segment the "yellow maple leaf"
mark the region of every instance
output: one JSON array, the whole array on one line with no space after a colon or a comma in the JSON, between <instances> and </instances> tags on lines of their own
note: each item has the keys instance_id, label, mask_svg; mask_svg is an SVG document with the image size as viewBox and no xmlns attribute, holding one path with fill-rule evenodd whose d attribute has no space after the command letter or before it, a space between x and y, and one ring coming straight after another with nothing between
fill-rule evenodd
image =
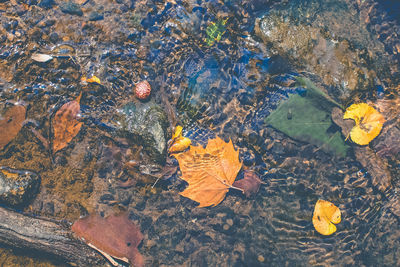
<instances>
[{"instance_id":1,"label":"yellow maple leaf","mask_svg":"<svg viewBox=\"0 0 400 267\"><path fill-rule=\"evenodd\" d=\"M370 142L377 136L378 136L386 119L376 110L372 107L365 103L361 103L359 104L354 104L347 108L343 116L344 119L353 119L356 124L352 129L350 135L352 141L360 145L366 145Z\"/></svg>"},{"instance_id":2,"label":"yellow maple leaf","mask_svg":"<svg viewBox=\"0 0 400 267\"><path fill-rule=\"evenodd\" d=\"M322 200L318 200L315 206L314 212L312 220L313 224L315 228L320 234L325 235L330 235L336 231L336 227L334 224L340 223L341 219L341 213L339 208L332 203L328 201Z\"/></svg>"},{"instance_id":3,"label":"yellow maple leaf","mask_svg":"<svg viewBox=\"0 0 400 267\"><path fill-rule=\"evenodd\" d=\"M224 198L229 189L232 185L242 165L239 159L239 151L235 151L231 139L228 144L218 137L208 141L206 148L199 146L191 146L188 151L174 155L178 161L180 169L182 173L182 179L188 182L187 188L180 194L185 197L189 198L199 203L198 207L217 206Z\"/></svg>"}]
</instances>

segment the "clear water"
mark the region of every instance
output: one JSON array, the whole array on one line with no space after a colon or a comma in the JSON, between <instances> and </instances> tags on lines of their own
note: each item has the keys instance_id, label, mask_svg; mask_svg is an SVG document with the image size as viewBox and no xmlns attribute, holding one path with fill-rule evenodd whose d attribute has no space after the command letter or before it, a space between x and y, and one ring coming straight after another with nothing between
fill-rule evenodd
<instances>
[{"instance_id":1,"label":"clear water","mask_svg":"<svg viewBox=\"0 0 400 267\"><path fill-rule=\"evenodd\" d=\"M72 222L87 212L109 212L113 206L120 205L127 209L132 220L139 224L145 237L138 249L150 266L400 266L399 185L399 155L386 158L391 179L390 186L384 189L372 178L374 170L362 165L352 152L356 145L348 141L350 149L346 157L338 157L313 144L294 140L264 123L264 119L292 94L300 94L306 89L293 83L293 76L307 77L345 107L355 102L397 99L400 79L399 70L400 45L397 2L351 1L195 1L99 1L76 2L83 12L82 16L61 11L64 3L4 1L0 3L1 38L0 49L0 99L2 106L14 101L23 101L28 107L27 115L45 139L51 138L49 121L61 104L76 98L82 90L81 106L84 129L66 149L51 156L27 126L0 154L0 165L36 171L42 176L41 191L28 207L21 209L27 213ZM153 87L152 99L163 106L172 120L184 125L184 134L200 144L217 135L234 143L246 168L256 171L265 183L254 197L249 199L236 192L229 192L222 203L212 208L197 208L194 202L179 196L185 185L176 174L151 188L156 178L148 173L161 167L150 163L138 144L114 137L115 124L113 115L120 106L133 99L134 83L147 79ZM323 236L316 232L312 224L313 209L317 199L326 199L338 206L342 212L342 220L333 236ZM50 62L38 64L29 59L33 52L48 53L56 58ZM103 85L85 85L80 81L82 76L98 76ZM4 265L26 266L26 260L20 256L12 261L4 258ZM123 164L131 160L139 161L140 168L127 171ZM122 188L117 184L128 179L138 180L134 186ZM216 35L209 35L213 23L218 26ZM39 265L41 261L29 261L30 265ZM392 121L394 127L399 127L398 119ZM55 260L54 265L65 264Z\"/></svg>"}]
</instances>

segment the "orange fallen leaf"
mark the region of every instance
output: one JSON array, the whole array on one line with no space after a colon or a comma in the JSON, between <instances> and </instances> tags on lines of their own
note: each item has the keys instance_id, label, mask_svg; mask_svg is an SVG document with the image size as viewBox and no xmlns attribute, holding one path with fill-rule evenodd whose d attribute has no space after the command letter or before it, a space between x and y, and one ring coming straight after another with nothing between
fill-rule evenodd
<instances>
[{"instance_id":1,"label":"orange fallen leaf","mask_svg":"<svg viewBox=\"0 0 400 267\"><path fill-rule=\"evenodd\" d=\"M77 118L80 111L80 105L79 103L81 95L79 95L77 99L66 103L57 111L53 119L53 137L54 135L53 144L53 151L56 152L64 148L78 133L83 123L78 121Z\"/></svg>"},{"instance_id":2,"label":"orange fallen leaf","mask_svg":"<svg viewBox=\"0 0 400 267\"><path fill-rule=\"evenodd\" d=\"M5 146L12 140L16 137L22 127L22 123L24 122L26 114L26 108L21 105L14 105L6 111L4 115L0 117L0 131L0 150Z\"/></svg>"},{"instance_id":3,"label":"orange fallen leaf","mask_svg":"<svg viewBox=\"0 0 400 267\"><path fill-rule=\"evenodd\" d=\"M206 148L199 146L191 146L188 151L173 155L178 160L180 169L182 173L182 179L188 182L187 188L179 194L185 197L189 198L199 203L199 207L216 206L222 201L230 188L234 188L232 185L238 173L241 168L242 164L239 160L239 151L235 150L231 140L228 144L218 137L208 141Z\"/></svg>"},{"instance_id":4,"label":"orange fallen leaf","mask_svg":"<svg viewBox=\"0 0 400 267\"><path fill-rule=\"evenodd\" d=\"M130 263L134 266L143 266L144 262L142 257L137 248L143 238L143 236L138 226L135 225L128 217L126 213L122 213L108 216L109 217L104 218L97 214L92 214L78 220L72 225L71 230L80 237L84 238L86 243L96 249L109 259L114 264L112 258L107 257L107 255Z\"/></svg>"},{"instance_id":5,"label":"orange fallen leaf","mask_svg":"<svg viewBox=\"0 0 400 267\"><path fill-rule=\"evenodd\" d=\"M318 200L315 206L314 212L312 220L313 224L315 228L320 234L325 235L330 235L336 231L336 227L334 224L340 223L341 219L341 213L339 208L332 203L328 201L322 200Z\"/></svg>"},{"instance_id":6,"label":"orange fallen leaf","mask_svg":"<svg viewBox=\"0 0 400 267\"><path fill-rule=\"evenodd\" d=\"M343 116L344 119L353 119L356 124L351 130L350 135L352 141L360 145L366 145L370 142L377 136L378 136L386 119L376 110L372 107L365 103L361 103L359 104L354 104L347 108Z\"/></svg>"}]
</instances>

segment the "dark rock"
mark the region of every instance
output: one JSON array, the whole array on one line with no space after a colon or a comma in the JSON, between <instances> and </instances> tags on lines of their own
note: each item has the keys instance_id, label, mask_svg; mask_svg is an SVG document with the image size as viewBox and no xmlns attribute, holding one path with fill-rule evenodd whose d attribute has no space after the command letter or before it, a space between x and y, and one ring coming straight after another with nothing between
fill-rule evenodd
<instances>
[{"instance_id":1,"label":"dark rock","mask_svg":"<svg viewBox=\"0 0 400 267\"><path fill-rule=\"evenodd\" d=\"M56 43L60 40L58 39L60 39L58 34L54 32L52 33L51 33L49 37L51 42L55 44Z\"/></svg>"},{"instance_id":2,"label":"dark rock","mask_svg":"<svg viewBox=\"0 0 400 267\"><path fill-rule=\"evenodd\" d=\"M38 191L40 184L40 176L33 172L25 170L18 170L5 167L0 167L0 200L6 204L6 205L15 206L21 205L30 200L35 196Z\"/></svg>"},{"instance_id":3,"label":"dark rock","mask_svg":"<svg viewBox=\"0 0 400 267\"><path fill-rule=\"evenodd\" d=\"M61 11L68 14L82 16L83 14L83 12L78 4L71 2L67 2L60 4L60 7Z\"/></svg>"},{"instance_id":4,"label":"dark rock","mask_svg":"<svg viewBox=\"0 0 400 267\"><path fill-rule=\"evenodd\" d=\"M52 7L54 4L54 0L41 0L38 4L38 6L44 8L48 9L52 8Z\"/></svg>"},{"instance_id":5,"label":"dark rock","mask_svg":"<svg viewBox=\"0 0 400 267\"><path fill-rule=\"evenodd\" d=\"M103 203L108 203L106 202L112 201L114 200L114 196L110 194L107 193L105 194L100 197L100 201Z\"/></svg>"},{"instance_id":6,"label":"dark rock","mask_svg":"<svg viewBox=\"0 0 400 267\"><path fill-rule=\"evenodd\" d=\"M168 124L167 115L161 107L152 101L143 103L141 102L135 103L131 102L125 105L120 111L117 119L120 124L118 126L123 136L129 138L138 144L143 144L144 149L155 162L164 163L166 158L166 140Z\"/></svg>"},{"instance_id":7,"label":"dark rock","mask_svg":"<svg viewBox=\"0 0 400 267\"><path fill-rule=\"evenodd\" d=\"M89 14L89 19L90 21L94 21L103 20L104 18L103 14L101 14L97 12L94 11Z\"/></svg>"}]
</instances>

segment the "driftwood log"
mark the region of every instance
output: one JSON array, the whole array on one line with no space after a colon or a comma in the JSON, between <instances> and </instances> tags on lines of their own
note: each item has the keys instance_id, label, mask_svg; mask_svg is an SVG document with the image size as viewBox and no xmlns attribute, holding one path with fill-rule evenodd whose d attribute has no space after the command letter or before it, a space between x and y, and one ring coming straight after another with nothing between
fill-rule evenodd
<instances>
[{"instance_id":1,"label":"driftwood log","mask_svg":"<svg viewBox=\"0 0 400 267\"><path fill-rule=\"evenodd\" d=\"M38 253L42 256L44 255L74 266L109 266L107 261L97 252L82 241L74 237L73 234L68 227L58 223L46 220L31 217L12 211L0 207L0 243L4 244L12 248L17 248Z\"/></svg>"}]
</instances>

